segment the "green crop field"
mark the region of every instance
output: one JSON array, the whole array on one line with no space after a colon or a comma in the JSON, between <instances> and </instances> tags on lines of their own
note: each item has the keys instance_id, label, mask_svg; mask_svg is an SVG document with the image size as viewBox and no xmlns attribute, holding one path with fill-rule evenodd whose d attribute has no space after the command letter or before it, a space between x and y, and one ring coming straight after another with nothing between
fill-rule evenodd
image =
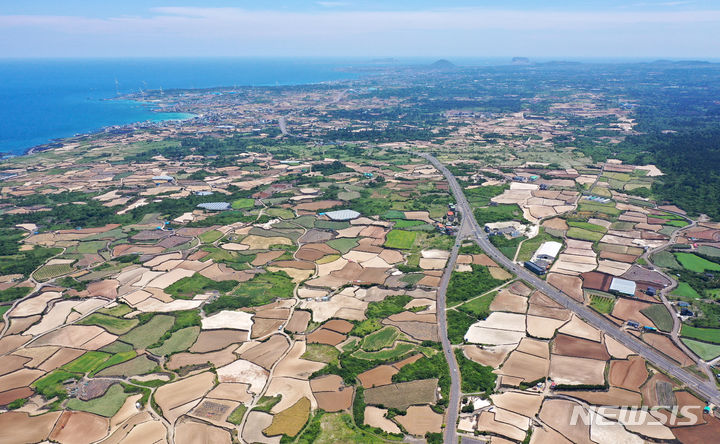
<instances>
[{"instance_id":1,"label":"green crop field","mask_svg":"<svg viewBox=\"0 0 720 444\"><path fill-rule=\"evenodd\" d=\"M681 331L681 335L684 337L695 339L716 344L720 344L720 329L704 328L699 328L693 327L689 325L683 325Z\"/></svg>"},{"instance_id":2,"label":"green crop field","mask_svg":"<svg viewBox=\"0 0 720 444\"><path fill-rule=\"evenodd\" d=\"M362 359L371 360L391 360L398 359L415 349L415 345L404 342L397 342L394 348L372 352L368 352L361 350L354 352L352 356Z\"/></svg>"},{"instance_id":3,"label":"green crop field","mask_svg":"<svg viewBox=\"0 0 720 444\"><path fill-rule=\"evenodd\" d=\"M685 282L679 282L678 287L671 292L671 296L672 295L683 298L700 299L700 296L695 289L693 289L690 285Z\"/></svg>"},{"instance_id":4,"label":"green crop field","mask_svg":"<svg viewBox=\"0 0 720 444\"><path fill-rule=\"evenodd\" d=\"M158 356L163 356L186 350L195 342L200 332L200 327L194 326L188 327L176 331L159 347L147 350Z\"/></svg>"},{"instance_id":5,"label":"green crop field","mask_svg":"<svg viewBox=\"0 0 720 444\"><path fill-rule=\"evenodd\" d=\"M720 271L720 264L708 260L690 253L681 253L674 253L678 261L684 268L698 273L702 273L706 271Z\"/></svg>"},{"instance_id":6,"label":"green crop field","mask_svg":"<svg viewBox=\"0 0 720 444\"><path fill-rule=\"evenodd\" d=\"M677 261L675 257L671 252L666 251L662 251L652 255L651 258L652 261L656 266L664 268L680 268L680 265Z\"/></svg>"},{"instance_id":7,"label":"green crop field","mask_svg":"<svg viewBox=\"0 0 720 444\"><path fill-rule=\"evenodd\" d=\"M117 376L128 377L146 374L153 372L157 368L158 364L154 361L150 360L146 355L139 355L134 358L104 369L96 373L97 377L112 376Z\"/></svg>"},{"instance_id":8,"label":"green crop field","mask_svg":"<svg viewBox=\"0 0 720 444\"><path fill-rule=\"evenodd\" d=\"M720 345L710 344L703 342L683 338L682 342L703 360L708 361L720 356Z\"/></svg>"},{"instance_id":9,"label":"green crop field","mask_svg":"<svg viewBox=\"0 0 720 444\"><path fill-rule=\"evenodd\" d=\"M340 353L337 348L326 344L307 344L305 353L300 357L304 359L317 362L323 362L327 363L336 360Z\"/></svg>"},{"instance_id":10,"label":"green crop field","mask_svg":"<svg viewBox=\"0 0 720 444\"><path fill-rule=\"evenodd\" d=\"M324 229L337 230L341 230L350 227L350 223L345 221L336 221L316 220L314 224L316 228Z\"/></svg>"},{"instance_id":11,"label":"green crop field","mask_svg":"<svg viewBox=\"0 0 720 444\"><path fill-rule=\"evenodd\" d=\"M119 338L123 341L131 344L137 349L144 349L150 345L158 341L174 323L176 319L172 316L166 315L155 315L151 320L144 324L137 327Z\"/></svg>"},{"instance_id":12,"label":"green crop field","mask_svg":"<svg viewBox=\"0 0 720 444\"><path fill-rule=\"evenodd\" d=\"M264 211L264 213L271 217L276 218L284 219L286 220L294 218L296 214L292 210L283 208L269 208Z\"/></svg>"},{"instance_id":13,"label":"green crop field","mask_svg":"<svg viewBox=\"0 0 720 444\"><path fill-rule=\"evenodd\" d=\"M401 219L399 220L394 220L395 223L393 227L397 229L407 228L424 225L427 223L422 221L416 220L407 220Z\"/></svg>"},{"instance_id":14,"label":"green crop field","mask_svg":"<svg viewBox=\"0 0 720 444\"><path fill-rule=\"evenodd\" d=\"M122 406L129 395L125 393L123 387L119 384L113 384L103 396L87 401L83 401L76 398L70 399L67 404L67 407L72 410L81 411L92 413L106 417L112 417Z\"/></svg>"},{"instance_id":15,"label":"green crop field","mask_svg":"<svg viewBox=\"0 0 720 444\"><path fill-rule=\"evenodd\" d=\"M609 314L612 312L616 299L611 297L607 297L593 294L589 297L591 301L590 306L599 312L605 314Z\"/></svg>"},{"instance_id":16,"label":"green crop field","mask_svg":"<svg viewBox=\"0 0 720 444\"><path fill-rule=\"evenodd\" d=\"M716 258L720 258L720 248L718 248L710 246L703 245L698 247L697 251L701 254L712 257Z\"/></svg>"},{"instance_id":17,"label":"green crop field","mask_svg":"<svg viewBox=\"0 0 720 444\"><path fill-rule=\"evenodd\" d=\"M582 212L594 212L606 214L612 216L617 216L622 212L616 208L614 203L604 204L583 199L581 199L579 205L578 210Z\"/></svg>"},{"instance_id":18,"label":"green crop field","mask_svg":"<svg viewBox=\"0 0 720 444\"><path fill-rule=\"evenodd\" d=\"M217 281L210 279L198 273L189 277L185 277L177 281L164 290L175 298L186 299L191 299L196 295L215 290L221 293L227 293L237 286L238 282L233 280Z\"/></svg>"},{"instance_id":19,"label":"green crop field","mask_svg":"<svg viewBox=\"0 0 720 444\"><path fill-rule=\"evenodd\" d=\"M338 238L340 239L335 239L327 241L326 244L332 248L338 251L342 254L346 254L348 252L353 248L358 245L357 239L353 238Z\"/></svg>"},{"instance_id":20,"label":"green crop field","mask_svg":"<svg viewBox=\"0 0 720 444\"><path fill-rule=\"evenodd\" d=\"M409 249L413 247L417 233L415 232L402 230L392 229L387 235L385 246L389 248L404 249Z\"/></svg>"},{"instance_id":21,"label":"green crop field","mask_svg":"<svg viewBox=\"0 0 720 444\"><path fill-rule=\"evenodd\" d=\"M79 322L80 325L96 325L106 329L109 332L116 335L121 335L127 332L136 326L139 322L137 319L130 319L118 318L100 313L94 313Z\"/></svg>"},{"instance_id":22,"label":"green crop field","mask_svg":"<svg viewBox=\"0 0 720 444\"><path fill-rule=\"evenodd\" d=\"M98 310L98 312L109 315L115 317L120 317L126 315L134 310L124 303L120 303L110 308L105 308Z\"/></svg>"},{"instance_id":23,"label":"green crop field","mask_svg":"<svg viewBox=\"0 0 720 444\"><path fill-rule=\"evenodd\" d=\"M55 264L53 265L46 265L37 270L34 274L34 278L39 281L44 281L67 274L72 273L75 269L69 264Z\"/></svg>"},{"instance_id":24,"label":"green crop field","mask_svg":"<svg viewBox=\"0 0 720 444\"><path fill-rule=\"evenodd\" d=\"M390 346L395 342L400 335L400 332L394 327L389 326L368 335L364 338L361 346L364 351L377 351Z\"/></svg>"},{"instance_id":25,"label":"green crop field","mask_svg":"<svg viewBox=\"0 0 720 444\"><path fill-rule=\"evenodd\" d=\"M464 312L472 315L479 319L485 319L489 314L489 307L494 299L498 292L495 291L467 302L457 307L457 309Z\"/></svg>"},{"instance_id":26,"label":"green crop field","mask_svg":"<svg viewBox=\"0 0 720 444\"><path fill-rule=\"evenodd\" d=\"M223 237L223 234L219 231L215 230L211 230L201 234L198 236L200 240L204 243L212 243Z\"/></svg>"},{"instance_id":27,"label":"green crop field","mask_svg":"<svg viewBox=\"0 0 720 444\"><path fill-rule=\"evenodd\" d=\"M659 330L666 332L671 332L673 325L673 320L672 316L668 311L666 307L662 304L654 304L641 310L641 313L648 317L657 326Z\"/></svg>"},{"instance_id":28,"label":"green crop field","mask_svg":"<svg viewBox=\"0 0 720 444\"><path fill-rule=\"evenodd\" d=\"M42 395L47 399L51 399L57 396L63 399L67 397L67 392L62 382L72 379L80 379L81 375L61 370L56 370L40 379L32 383L32 387L36 388L36 392Z\"/></svg>"},{"instance_id":29,"label":"green crop field","mask_svg":"<svg viewBox=\"0 0 720 444\"><path fill-rule=\"evenodd\" d=\"M591 231L584 229L575 227L571 227L567 232L567 237L582 240L595 242L600 240L604 234L600 232Z\"/></svg>"},{"instance_id":30,"label":"green crop field","mask_svg":"<svg viewBox=\"0 0 720 444\"><path fill-rule=\"evenodd\" d=\"M253 208L255 205L255 200L250 198L241 198L232 202L231 207L236 210Z\"/></svg>"},{"instance_id":31,"label":"green crop field","mask_svg":"<svg viewBox=\"0 0 720 444\"><path fill-rule=\"evenodd\" d=\"M73 373L87 373L96 369L110 357L110 354L96 351L89 351L72 361L64 365L63 369Z\"/></svg>"},{"instance_id":32,"label":"green crop field","mask_svg":"<svg viewBox=\"0 0 720 444\"><path fill-rule=\"evenodd\" d=\"M128 351L120 352L113 355L90 373L91 377L102 370L109 367L116 365L134 358L138 354L133 350Z\"/></svg>"}]
</instances>

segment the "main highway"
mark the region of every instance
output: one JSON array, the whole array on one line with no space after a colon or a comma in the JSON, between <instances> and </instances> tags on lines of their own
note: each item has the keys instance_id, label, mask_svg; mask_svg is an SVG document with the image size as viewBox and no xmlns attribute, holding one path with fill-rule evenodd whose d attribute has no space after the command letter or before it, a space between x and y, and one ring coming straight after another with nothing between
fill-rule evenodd
<instances>
[{"instance_id":1,"label":"main highway","mask_svg":"<svg viewBox=\"0 0 720 444\"><path fill-rule=\"evenodd\" d=\"M699 396L711 402L716 405L720 405L720 393L713 381L702 380L692 373L680 367L672 360L657 350L628 333L595 311L574 299L562 291L552 286L525 268L513 262L502 254L489 240L486 234L478 224L462 189L454 176L443 164L430 154L423 153L419 155L428 161L446 177L456 201L456 208L462 219L458 240L462 239L463 234L469 235L495 262L500 264L520 278L526 281L558 303L573 312L579 317L590 325L602 331L667 374L682 382ZM448 417L448 428L455 426ZM451 372L458 367L451 365ZM442 305L438 299L438 308ZM456 246L452 253L456 253ZM442 313L438 312L439 318Z\"/></svg>"}]
</instances>

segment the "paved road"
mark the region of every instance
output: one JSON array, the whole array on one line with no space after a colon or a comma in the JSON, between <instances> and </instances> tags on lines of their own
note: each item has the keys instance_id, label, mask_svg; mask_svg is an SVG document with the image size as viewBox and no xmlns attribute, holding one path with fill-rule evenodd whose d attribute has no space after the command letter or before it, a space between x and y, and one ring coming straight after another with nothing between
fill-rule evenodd
<instances>
[{"instance_id":1,"label":"paved road","mask_svg":"<svg viewBox=\"0 0 720 444\"><path fill-rule=\"evenodd\" d=\"M457 422L460 398L460 376L459 371L453 350L447 334L446 303L446 290L459 253L460 240L464 231L461 229L457 236L455 245L453 247L439 286L436 299L436 313L439 325L439 333L444 353L450 369L451 383L446 418L446 425L444 443L456 443L456 426ZM463 227L467 227L467 224L463 223Z\"/></svg>"},{"instance_id":2,"label":"paved road","mask_svg":"<svg viewBox=\"0 0 720 444\"><path fill-rule=\"evenodd\" d=\"M590 325L602 331L668 374L678 379L703 398L712 402L716 405L720 405L720 393L713 381L702 380L693 374L681 368L673 361L658 351L623 330L593 310L559 290L551 286L523 267L516 264L504 256L490 241L475 219L468 202L465 197L462 189L451 172L440 163L436 158L429 154L419 154L434 165L447 179L457 202L457 210L462 214L463 224L468 224L471 230L471 236L486 253L491 258L505 267L566 308L572 311Z\"/></svg>"}]
</instances>

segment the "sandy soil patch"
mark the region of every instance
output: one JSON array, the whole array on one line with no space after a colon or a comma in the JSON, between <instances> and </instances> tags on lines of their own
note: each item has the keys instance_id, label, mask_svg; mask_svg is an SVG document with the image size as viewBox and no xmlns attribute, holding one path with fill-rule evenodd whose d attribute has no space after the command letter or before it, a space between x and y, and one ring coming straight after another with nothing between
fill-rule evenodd
<instances>
[{"instance_id":1,"label":"sandy soil patch","mask_svg":"<svg viewBox=\"0 0 720 444\"><path fill-rule=\"evenodd\" d=\"M347 410L349 409L352 403L353 395L354 391L353 387L343 387L336 391L313 392L318 404L318 408L330 412L335 412Z\"/></svg>"},{"instance_id":2,"label":"sandy soil patch","mask_svg":"<svg viewBox=\"0 0 720 444\"><path fill-rule=\"evenodd\" d=\"M26 330L25 334L36 336L44 333L60 326L64 324L66 319L76 305L77 306L80 302L78 301L61 301L55 303L48 313L43 316L41 321Z\"/></svg>"},{"instance_id":3,"label":"sandy soil patch","mask_svg":"<svg viewBox=\"0 0 720 444\"><path fill-rule=\"evenodd\" d=\"M15 351L13 355L29 358L25 364L26 367L35 368L52 355L59 350L59 347L53 346L46 346L42 347L23 348Z\"/></svg>"},{"instance_id":4,"label":"sandy soil patch","mask_svg":"<svg viewBox=\"0 0 720 444\"><path fill-rule=\"evenodd\" d=\"M174 269L152 280L147 286L163 289L169 286L183 278L190 277L196 273L192 270L178 269Z\"/></svg>"},{"instance_id":5,"label":"sandy soil patch","mask_svg":"<svg viewBox=\"0 0 720 444\"><path fill-rule=\"evenodd\" d=\"M117 290L119 286L119 281L112 279L108 280L105 280L92 283L87 286L87 291L90 296L97 297L101 297L112 300L117 298Z\"/></svg>"},{"instance_id":6,"label":"sandy soil patch","mask_svg":"<svg viewBox=\"0 0 720 444\"><path fill-rule=\"evenodd\" d=\"M443 416L434 412L429 406L412 406L407 409L407 415L399 415L394 418L411 434L418 436L424 436L427 432L438 433L441 431Z\"/></svg>"},{"instance_id":7,"label":"sandy soil patch","mask_svg":"<svg viewBox=\"0 0 720 444\"><path fill-rule=\"evenodd\" d=\"M293 345L291 349L288 353L276 366L273 372L274 377L288 376L296 378L307 379L311 374L325 366L325 363L310 361L300 358L306 352L306 345L305 341L297 340Z\"/></svg>"},{"instance_id":8,"label":"sandy soil patch","mask_svg":"<svg viewBox=\"0 0 720 444\"><path fill-rule=\"evenodd\" d=\"M605 361L611 358L605 346L601 343L562 334L558 334L553 343L553 353L560 355L570 356L601 360Z\"/></svg>"},{"instance_id":9,"label":"sandy soil patch","mask_svg":"<svg viewBox=\"0 0 720 444\"><path fill-rule=\"evenodd\" d=\"M15 335L23 332L29 327L37 322L41 319L41 315L33 315L33 316L18 318L11 318L10 322L10 326L5 334L9 336L10 335Z\"/></svg>"},{"instance_id":10,"label":"sandy soil patch","mask_svg":"<svg viewBox=\"0 0 720 444\"><path fill-rule=\"evenodd\" d=\"M210 362L217 366L228 364L236 359L236 356L232 352L237 348L235 345L231 345L221 350L207 353L179 353L172 355L166 365L168 369L174 370L191 365L201 365Z\"/></svg>"},{"instance_id":11,"label":"sandy soil patch","mask_svg":"<svg viewBox=\"0 0 720 444\"><path fill-rule=\"evenodd\" d=\"M248 391L249 385L241 383L220 383L205 396L208 398L229 400L234 401L238 401L244 404L250 403L252 400L252 396Z\"/></svg>"},{"instance_id":12,"label":"sandy soil patch","mask_svg":"<svg viewBox=\"0 0 720 444\"><path fill-rule=\"evenodd\" d=\"M631 320L636 321L643 325L651 326L655 327L655 324L651 320L641 313L641 310L651 305L650 303L624 298L619 298L613 307L612 316L624 321Z\"/></svg>"},{"instance_id":13,"label":"sandy soil patch","mask_svg":"<svg viewBox=\"0 0 720 444\"><path fill-rule=\"evenodd\" d=\"M342 317L337 315L340 310L344 308L357 310L363 313L367 309L367 302L361 301L355 298L337 294L327 301L322 301L306 300L301 303L301 308L311 309L314 322L323 322L333 317ZM345 317L345 319L353 320L354 318ZM361 318L364 319L364 313Z\"/></svg>"},{"instance_id":14,"label":"sandy soil patch","mask_svg":"<svg viewBox=\"0 0 720 444\"><path fill-rule=\"evenodd\" d=\"M483 411L478 417L477 430L481 432L491 432L494 434L501 435L516 441L520 441L525 438L526 433L522 430L514 426L497 420L495 413L488 411Z\"/></svg>"},{"instance_id":15,"label":"sandy soil patch","mask_svg":"<svg viewBox=\"0 0 720 444\"><path fill-rule=\"evenodd\" d=\"M11 311L9 315L15 317L24 317L43 313L47 306L47 303L52 300L61 298L63 296L58 292L51 291L42 293L39 295L23 301L17 304L15 308Z\"/></svg>"},{"instance_id":16,"label":"sandy soil patch","mask_svg":"<svg viewBox=\"0 0 720 444\"><path fill-rule=\"evenodd\" d=\"M600 331L586 323L576 316L572 316L574 317L558 331L561 333L593 341L600 342L601 340L601 336Z\"/></svg>"},{"instance_id":17,"label":"sandy soil patch","mask_svg":"<svg viewBox=\"0 0 720 444\"><path fill-rule=\"evenodd\" d=\"M616 387L610 387L609 391L557 391L558 394L562 394L580 399L590 404L597 405L635 406L639 406L643 403L640 393Z\"/></svg>"},{"instance_id":18,"label":"sandy soil patch","mask_svg":"<svg viewBox=\"0 0 720 444\"><path fill-rule=\"evenodd\" d=\"M84 412L74 412L66 411L62 413L48 439L61 443L76 444L88 444L96 441L104 437L107 433L109 425L109 420L101 416Z\"/></svg>"},{"instance_id":19,"label":"sandy soil patch","mask_svg":"<svg viewBox=\"0 0 720 444\"><path fill-rule=\"evenodd\" d=\"M594 385L601 385L605 383L604 373L606 361L557 355L552 354L550 362L550 370L549 375L553 380L559 384L570 384L577 385L581 384Z\"/></svg>"},{"instance_id":20,"label":"sandy soil patch","mask_svg":"<svg viewBox=\"0 0 720 444\"><path fill-rule=\"evenodd\" d=\"M503 290L496 295L491 304L489 309L494 312L497 311L504 311L516 313L524 313L527 311L528 301L526 297L516 295L507 290Z\"/></svg>"},{"instance_id":21,"label":"sandy soil patch","mask_svg":"<svg viewBox=\"0 0 720 444\"><path fill-rule=\"evenodd\" d=\"M199 398L207 393L213 386L215 375L211 372L205 372L159 387L156 391L154 396L156 401L163 411L165 412Z\"/></svg>"},{"instance_id":22,"label":"sandy soil patch","mask_svg":"<svg viewBox=\"0 0 720 444\"><path fill-rule=\"evenodd\" d=\"M307 380L301 380L290 377L272 377L264 396L271 396L282 395L282 400L271 409L271 413L276 414L292 406L297 402L304 397L310 400L311 409L316 409L318 405L312 392L310 384Z\"/></svg>"},{"instance_id":23,"label":"sandy soil patch","mask_svg":"<svg viewBox=\"0 0 720 444\"><path fill-rule=\"evenodd\" d=\"M241 243L248 246L251 250L265 250L269 249L273 245L292 245L292 241L286 237L272 236L274 237L266 237L255 235L249 235L242 239Z\"/></svg>"},{"instance_id":24,"label":"sandy soil patch","mask_svg":"<svg viewBox=\"0 0 720 444\"><path fill-rule=\"evenodd\" d=\"M528 335L539 338L550 339L554 336L558 328L562 327L567 321L530 315L527 318L527 331Z\"/></svg>"},{"instance_id":25,"label":"sandy soil patch","mask_svg":"<svg viewBox=\"0 0 720 444\"><path fill-rule=\"evenodd\" d=\"M4 356L2 360L0 360L0 376L10 373L23 367L24 364L30 361L31 358L14 355L10 355Z\"/></svg>"},{"instance_id":26,"label":"sandy soil patch","mask_svg":"<svg viewBox=\"0 0 720 444\"><path fill-rule=\"evenodd\" d=\"M509 356L500 370L499 374L521 379L526 382L533 381L542 378L547 377L549 365L548 359L525 353L518 351L513 351Z\"/></svg>"},{"instance_id":27,"label":"sandy soil patch","mask_svg":"<svg viewBox=\"0 0 720 444\"><path fill-rule=\"evenodd\" d=\"M225 382L242 383L250 385L249 391L256 394L262 390L269 375L268 371L261 367L255 364L245 360L240 359L232 363L217 369L217 373L219 382Z\"/></svg>"},{"instance_id":28,"label":"sandy soil patch","mask_svg":"<svg viewBox=\"0 0 720 444\"><path fill-rule=\"evenodd\" d=\"M364 418L365 424L373 427L377 427L388 433L401 433L401 431L395 423L383 416L387 413L387 410L372 406L365 406Z\"/></svg>"},{"instance_id":29,"label":"sandy soil patch","mask_svg":"<svg viewBox=\"0 0 720 444\"><path fill-rule=\"evenodd\" d=\"M396 250L383 249L383 251L379 254L379 258L383 259L385 261L389 264L395 264L401 262L404 258L402 253Z\"/></svg>"},{"instance_id":30,"label":"sandy soil patch","mask_svg":"<svg viewBox=\"0 0 720 444\"><path fill-rule=\"evenodd\" d=\"M0 354L4 354L9 352L15 350L30 340L32 336L26 335L9 335L11 336L6 336L0 339ZM40 343L36 345L41 345Z\"/></svg>"},{"instance_id":31,"label":"sandy soil patch","mask_svg":"<svg viewBox=\"0 0 720 444\"><path fill-rule=\"evenodd\" d=\"M249 340L249 332L240 330L220 329L215 330L205 330L200 333L196 341L189 350L191 353L204 353L219 350L224 348L231 344L245 342Z\"/></svg>"},{"instance_id":32,"label":"sandy soil patch","mask_svg":"<svg viewBox=\"0 0 720 444\"><path fill-rule=\"evenodd\" d=\"M175 442L178 444L192 444L204 442L206 443L231 444L231 434L225 430L202 423L193 421L183 421L176 426L175 435L176 433Z\"/></svg>"},{"instance_id":33,"label":"sandy soil patch","mask_svg":"<svg viewBox=\"0 0 720 444\"><path fill-rule=\"evenodd\" d=\"M242 437L246 442L253 443L259 442L260 443L279 444L282 436L268 437L261 432L269 427L273 420L273 416L267 413L256 411L251 411L248 415L245 425L242 431Z\"/></svg>"},{"instance_id":34,"label":"sandy soil patch","mask_svg":"<svg viewBox=\"0 0 720 444\"><path fill-rule=\"evenodd\" d=\"M427 379L393 384L372 388L365 390L365 400L367 404L378 405L383 405L390 408L404 409L412 405L419 404L431 404L435 402L437 397L437 379Z\"/></svg>"},{"instance_id":35,"label":"sandy soil patch","mask_svg":"<svg viewBox=\"0 0 720 444\"><path fill-rule=\"evenodd\" d=\"M377 387L390 384L392 383L392 376L400 371L396 368L389 365L381 365L372 369L359 374L358 379L364 388L368 388Z\"/></svg>"},{"instance_id":36,"label":"sandy soil patch","mask_svg":"<svg viewBox=\"0 0 720 444\"><path fill-rule=\"evenodd\" d=\"M35 416L30 416L26 413L16 412L12 411L0 414L0 442L10 443L33 442L40 442L45 440L61 415L61 412L51 412L46 414Z\"/></svg>"},{"instance_id":37,"label":"sandy soil patch","mask_svg":"<svg viewBox=\"0 0 720 444\"><path fill-rule=\"evenodd\" d=\"M507 345L518 344L523 337L525 337L525 331L502 330L498 329L481 327L476 324L471 326L468 331L464 336L464 338L467 342L479 344L494 345Z\"/></svg>"},{"instance_id":38,"label":"sandy soil patch","mask_svg":"<svg viewBox=\"0 0 720 444\"><path fill-rule=\"evenodd\" d=\"M97 344L104 342L108 343L114 341L117 337L96 326L89 326L69 325L42 336L32 344L37 346L44 345L55 345L67 347L82 348L92 349L97 348ZM95 341L96 338L101 341Z\"/></svg>"},{"instance_id":39,"label":"sandy soil patch","mask_svg":"<svg viewBox=\"0 0 720 444\"><path fill-rule=\"evenodd\" d=\"M3 392L17 388L29 386L32 382L41 377L46 373L44 371L33 369L21 369L10 373L0 376L0 392Z\"/></svg>"},{"instance_id":40,"label":"sandy soil patch","mask_svg":"<svg viewBox=\"0 0 720 444\"><path fill-rule=\"evenodd\" d=\"M589 425L585 425L581 420L575 425L570 425L573 408L579 404L566 400L554 399L550 399L544 401L540 414L540 419L548 425L575 443L591 444L590 435L590 429Z\"/></svg>"},{"instance_id":41,"label":"sandy soil patch","mask_svg":"<svg viewBox=\"0 0 720 444\"><path fill-rule=\"evenodd\" d=\"M543 227L559 230L567 230L569 227L564 219L558 218L551 218L553 219L548 219L542 222Z\"/></svg>"},{"instance_id":42,"label":"sandy soil patch","mask_svg":"<svg viewBox=\"0 0 720 444\"><path fill-rule=\"evenodd\" d=\"M272 336L267 340L251 348L240 355L241 358L254 363L264 368L269 370L280 357L289 349L290 345L287 339L283 336L278 334Z\"/></svg>"},{"instance_id":43,"label":"sandy soil patch","mask_svg":"<svg viewBox=\"0 0 720 444\"><path fill-rule=\"evenodd\" d=\"M538 394L524 392L508 391L503 393L491 395L491 397L493 404L503 409L531 418L537 414L542 404L543 396Z\"/></svg>"},{"instance_id":44,"label":"sandy soil patch","mask_svg":"<svg viewBox=\"0 0 720 444\"><path fill-rule=\"evenodd\" d=\"M255 319L251 333L251 338L261 338L278 331L282 325L286 321L281 319L277 319L255 318Z\"/></svg>"},{"instance_id":45,"label":"sandy soil patch","mask_svg":"<svg viewBox=\"0 0 720 444\"><path fill-rule=\"evenodd\" d=\"M392 321L387 319L382 321L382 325L391 325L396 327L409 336L421 341L427 340L438 341L438 325L425 322L406 322Z\"/></svg>"},{"instance_id":46,"label":"sandy soil patch","mask_svg":"<svg viewBox=\"0 0 720 444\"><path fill-rule=\"evenodd\" d=\"M221 329L229 329L250 331L253 325L252 314L240 311L230 311L224 310L202 320L202 330Z\"/></svg>"},{"instance_id":47,"label":"sandy soil patch","mask_svg":"<svg viewBox=\"0 0 720 444\"><path fill-rule=\"evenodd\" d=\"M273 260L281 256L285 252L282 250L273 250L275 251L270 251L258 253L255 258L251 263L251 265L256 266L260 266L264 265Z\"/></svg>"},{"instance_id":48,"label":"sandy soil patch","mask_svg":"<svg viewBox=\"0 0 720 444\"><path fill-rule=\"evenodd\" d=\"M465 345L463 348L463 352L466 357L480 364L496 368L502 363L510 352L515 348L514 345L503 345L479 348L479 346L471 345Z\"/></svg>"},{"instance_id":49,"label":"sandy soil patch","mask_svg":"<svg viewBox=\"0 0 720 444\"><path fill-rule=\"evenodd\" d=\"M555 273L550 273L547 277L547 282L554 287L559 289L581 303L584 299L582 287L582 280L578 277Z\"/></svg>"},{"instance_id":50,"label":"sandy soil patch","mask_svg":"<svg viewBox=\"0 0 720 444\"><path fill-rule=\"evenodd\" d=\"M619 359L625 359L631 355L635 353L611 337L605 334L605 344L609 354L614 358Z\"/></svg>"}]
</instances>

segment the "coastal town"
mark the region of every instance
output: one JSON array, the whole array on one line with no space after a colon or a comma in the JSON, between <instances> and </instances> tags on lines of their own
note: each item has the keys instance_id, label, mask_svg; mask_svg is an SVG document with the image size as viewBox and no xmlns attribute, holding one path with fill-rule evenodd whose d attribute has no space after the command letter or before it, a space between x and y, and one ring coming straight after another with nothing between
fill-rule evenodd
<instances>
[{"instance_id":1,"label":"coastal town","mask_svg":"<svg viewBox=\"0 0 720 444\"><path fill-rule=\"evenodd\" d=\"M656 160L619 149L644 132L637 109L645 100L611 84L565 81L557 68L468 71L442 63L421 68L378 68L362 78L315 85L155 91L121 97L192 116L184 120L136 123L63 139L0 162L0 314L0 442L226 443L451 442L476 443L709 443L720 433L720 224L717 217L659 192L676 174ZM599 77L646 74L640 66L635 74L620 70Z\"/></svg>"}]
</instances>

